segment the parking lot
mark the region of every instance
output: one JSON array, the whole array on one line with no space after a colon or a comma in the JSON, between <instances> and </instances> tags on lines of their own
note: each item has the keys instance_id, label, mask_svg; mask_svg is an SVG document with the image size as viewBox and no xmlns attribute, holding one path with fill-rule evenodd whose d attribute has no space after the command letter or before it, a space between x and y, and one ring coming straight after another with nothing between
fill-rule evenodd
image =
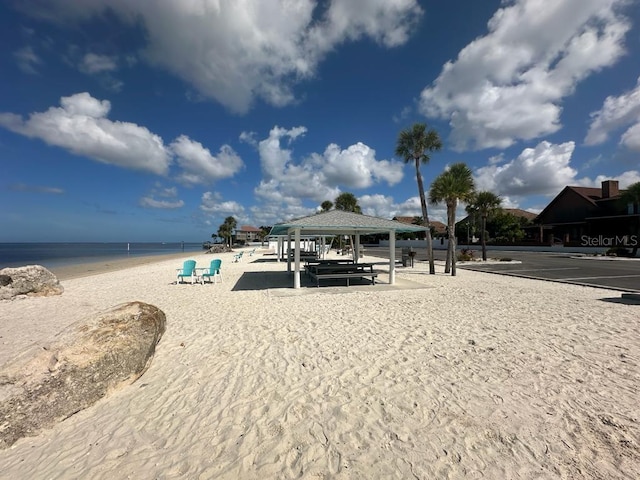
<instances>
[{"instance_id":1,"label":"parking lot","mask_svg":"<svg viewBox=\"0 0 640 480\"><path fill-rule=\"evenodd\" d=\"M579 254L542 252L500 251L488 249L487 256L491 259L510 259L521 263L494 262L485 264L469 263L459 264L459 268L498 274L575 284L618 290L624 292L640 293L640 258L630 259L586 256ZM367 247L366 251L373 255L388 258L388 249L381 247ZM416 261L427 261L426 249L417 248ZM446 252L441 250L435 250L435 260L445 261ZM475 258L481 258L480 250L474 250ZM396 258L400 258L401 250L398 248Z\"/></svg>"}]
</instances>

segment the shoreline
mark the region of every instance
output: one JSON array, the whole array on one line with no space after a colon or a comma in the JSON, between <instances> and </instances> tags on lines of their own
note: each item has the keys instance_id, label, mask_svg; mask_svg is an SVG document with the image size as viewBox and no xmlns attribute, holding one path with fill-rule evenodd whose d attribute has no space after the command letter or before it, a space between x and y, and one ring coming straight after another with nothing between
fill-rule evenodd
<instances>
[{"instance_id":1,"label":"shoreline","mask_svg":"<svg viewBox=\"0 0 640 480\"><path fill-rule=\"evenodd\" d=\"M203 250L202 252L185 252L161 254L126 258L119 258L94 262L71 264L48 268L60 281L73 279L133 268L139 266L152 264L172 259L187 259L207 253ZM182 265L177 264L177 269Z\"/></svg>"}]
</instances>

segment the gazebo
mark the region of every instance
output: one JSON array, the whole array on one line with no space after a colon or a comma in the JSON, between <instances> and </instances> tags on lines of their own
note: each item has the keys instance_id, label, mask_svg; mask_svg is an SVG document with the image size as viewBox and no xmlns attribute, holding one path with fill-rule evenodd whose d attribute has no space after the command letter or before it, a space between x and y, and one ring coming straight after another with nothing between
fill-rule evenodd
<instances>
[{"instance_id":1,"label":"gazebo","mask_svg":"<svg viewBox=\"0 0 640 480\"><path fill-rule=\"evenodd\" d=\"M287 236L289 243L294 240L294 288L300 288L300 241L303 236L350 235L355 236L354 249L354 259L358 261L360 241L360 236L364 234L389 234L389 273L390 285L395 283L395 233L420 232L426 231L428 227L407 224L387 219L338 210L332 210L274 225L271 230L269 236ZM287 265L290 271L290 258Z\"/></svg>"}]
</instances>

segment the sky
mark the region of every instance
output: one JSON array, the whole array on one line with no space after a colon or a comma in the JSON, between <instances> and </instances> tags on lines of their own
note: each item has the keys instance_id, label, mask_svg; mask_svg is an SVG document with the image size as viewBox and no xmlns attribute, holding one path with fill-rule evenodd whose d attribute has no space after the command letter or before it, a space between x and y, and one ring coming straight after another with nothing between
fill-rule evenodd
<instances>
[{"instance_id":1,"label":"sky","mask_svg":"<svg viewBox=\"0 0 640 480\"><path fill-rule=\"evenodd\" d=\"M637 0L179 0L0 0L0 242L76 242L207 241L229 215L240 225L266 226L315 213L321 203L348 191L356 196L364 214L388 218L421 215L414 164L393 156L400 131L419 121L438 131L444 146L421 167L425 188L452 163L465 162L473 172L476 188L500 194L504 207L540 212L566 185L599 187L604 179L618 179L621 188L640 180L640 8ZM445 205L429 205L430 220L446 220Z\"/></svg>"}]
</instances>

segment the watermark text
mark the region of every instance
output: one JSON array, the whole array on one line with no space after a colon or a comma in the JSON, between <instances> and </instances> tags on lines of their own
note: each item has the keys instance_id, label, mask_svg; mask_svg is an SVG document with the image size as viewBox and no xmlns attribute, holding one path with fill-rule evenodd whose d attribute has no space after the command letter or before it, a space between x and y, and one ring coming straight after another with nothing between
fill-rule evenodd
<instances>
[{"instance_id":1,"label":"watermark text","mask_svg":"<svg viewBox=\"0 0 640 480\"><path fill-rule=\"evenodd\" d=\"M613 247L617 246L630 247L635 247L639 245L638 240L638 235L626 235L604 236L606 235L591 236L583 235L581 238L581 246L596 247Z\"/></svg>"}]
</instances>

